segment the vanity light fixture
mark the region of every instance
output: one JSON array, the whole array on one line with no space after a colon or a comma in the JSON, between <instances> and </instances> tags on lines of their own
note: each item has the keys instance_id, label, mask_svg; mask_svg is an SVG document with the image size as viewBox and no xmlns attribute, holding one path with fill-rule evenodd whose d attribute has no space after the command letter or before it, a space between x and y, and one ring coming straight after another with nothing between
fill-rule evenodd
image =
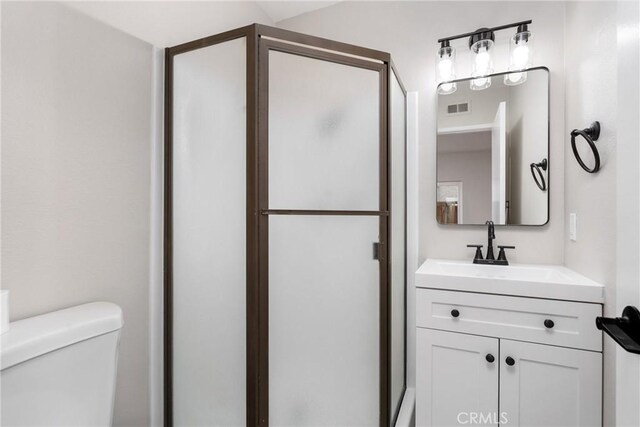
<instances>
[{"instance_id":1,"label":"vanity light fixture","mask_svg":"<svg viewBox=\"0 0 640 427\"><path fill-rule=\"evenodd\" d=\"M441 46L438 50L437 57L437 68L438 66L437 80L439 84L438 89L438 94L449 94L455 92L457 88L456 83L451 81L455 79L455 61L456 53L455 48L451 47L448 40L441 42Z\"/></svg>"},{"instance_id":2,"label":"vanity light fixture","mask_svg":"<svg viewBox=\"0 0 640 427\"><path fill-rule=\"evenodd\" d=\"M516 34L510 39L510 62L509 71L519 71L521 72L514 72L504 75L504 84L511 86L520 84L525 82L527 78L527 73L520 71L529 68L531 65L532 52L531 43L532 36L527 24L523 24L518 26Z\"/></svg>"},{"instance_id":3,"label":"vanity light fixture","mask_svg":"<svg viewBox=\"0 0 640 427\"><path fill-rule=\"evenodd\" d=\"M494 44L496 31L512 28L517 28L516 34L510 40L510 52L509 71L515 71L505 75L505 85L512 85L520 84L526 81L526 72L521 71L531 66L531 33L527 27L533 20L528 20L491 28L482 28L472 32L439 39L440 46L437 56L437 79L439 83L438 94L447 94L455 92L456 88L455 77L455 48L449 45L452 40L464 38L469 38L469 47L472 57L472 65L470 85L470 90L482 90L491 86L491 79L489 75L493 73L493 67L492 52Z\"/></svg>"}]
</instances>

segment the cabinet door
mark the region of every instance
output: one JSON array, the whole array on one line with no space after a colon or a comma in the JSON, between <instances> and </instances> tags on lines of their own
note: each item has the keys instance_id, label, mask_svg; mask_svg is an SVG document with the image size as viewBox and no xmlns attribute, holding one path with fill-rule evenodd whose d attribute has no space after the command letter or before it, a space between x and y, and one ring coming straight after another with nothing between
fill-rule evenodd
<instances>
[{"instance_id":1,"label":"cabinet door","mask_svg":"<svg viewBox=\"0 0 640 427\"><path fill-rule=\"evenodd\" d=\"M602 386L602 353L505 340L500 340L500 411L507 418L509 426L560 426L564 427L577 426L602 426L601 412ZM507 364L507 358L513 358L509 361L512 365Z\"/></svg>"},{"instance_id":2,"label":"cabinet door","mask_svg":"<svg viewBox=\"0 0 640 427\"><path fill-rule=\"evenodd\" d=\"M486 426L497 425L498 417L498 363L500 359L498 352L498 339L419 328L417 328L417 370L416 401L417 407L416 426L458 426L464 424L470 424L473 420Z\"/></svg>"}]
</instances>

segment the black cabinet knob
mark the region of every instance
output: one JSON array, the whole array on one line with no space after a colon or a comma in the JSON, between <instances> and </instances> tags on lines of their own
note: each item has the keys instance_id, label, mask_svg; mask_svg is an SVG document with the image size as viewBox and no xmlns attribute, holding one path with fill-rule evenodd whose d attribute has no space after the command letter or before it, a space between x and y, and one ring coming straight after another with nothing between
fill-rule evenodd
<instances>
[{"instance_id":1,"label":"black cabinet knob","mask_svg":"<svg viewBox=\"0 0 640 427\"><path fill-rule=\"evenodd\" d=\"M493 355L491 354L487 354L485 358L487 362L492 363L496 360L495 359Z\"/></svg>"},{"instance_id":2,"label":"black cabinet knob","mask_svg":"<svg viewBox=\"0 0 640 427\"><path fill-rule=\"evenodd\" d=\"M452 311L451 309L451 316L455 318L459 317L460 314L458 310L457 309L453 309Z\"/></svg>"},{"instance_id":3,"label":"black cabinet knob","mask_svg":"<svg viewBox=\"0 0 640 427\"><path fill-rule=\"evenodd\" d=\"M554 323L551 319L547 319L544 321L544 325L545 327L550 329L554 327Z\"/></svg>"},{"instance_id":4,"label":"black cabinet knob","mask_svg":"<svg viewBox=\"0 0 640 427\"><path fill-rule=\"evenodd\" d=\"M515 360L513 358L509 356L510 357L507 357L505 361L508 366L513 366L515 364Z\"/></svg>"}]
</instances>

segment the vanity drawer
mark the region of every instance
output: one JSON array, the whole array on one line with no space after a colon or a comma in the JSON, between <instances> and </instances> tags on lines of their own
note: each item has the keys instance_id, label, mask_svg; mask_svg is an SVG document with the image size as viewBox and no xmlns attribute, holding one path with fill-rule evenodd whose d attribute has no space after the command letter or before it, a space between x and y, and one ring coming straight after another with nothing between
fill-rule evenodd
<instances>
[{"instance_id":1,"label":"vanity drawer","mask_svg":"<svg viewBox=\"0 0 640 427\"><path fill-rule=\"evenodd\" d=\"M602 305L596 304L484 294L465 292L446 291L418 288L417 292L416 325L421 327L546 344L573 348L602 351L602 333L595 327L595 318L602 315Z\"/></svg>"}]
</instances>

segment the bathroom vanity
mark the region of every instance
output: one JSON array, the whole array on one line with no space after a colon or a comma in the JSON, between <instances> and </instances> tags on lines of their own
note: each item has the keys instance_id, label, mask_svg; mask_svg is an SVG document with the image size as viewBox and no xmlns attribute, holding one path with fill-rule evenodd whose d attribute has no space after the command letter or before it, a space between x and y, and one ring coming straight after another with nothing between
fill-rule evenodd
<instances>
[{"instance_id":1,"label":"bathroom vanity","mask_svg":"<svg viewBox=\"0 0 640 427\"><path fill-rule=\"evenodd\" d=\"M416 387L416 426L443 426L468 424L522 426L602 426L602 335L595 325L596 316L601 316L605 287L562 266L513 265L509 266L474 265L469 261L427 260L416 273L417 376Z\"/></svg>"}]
</instances>

